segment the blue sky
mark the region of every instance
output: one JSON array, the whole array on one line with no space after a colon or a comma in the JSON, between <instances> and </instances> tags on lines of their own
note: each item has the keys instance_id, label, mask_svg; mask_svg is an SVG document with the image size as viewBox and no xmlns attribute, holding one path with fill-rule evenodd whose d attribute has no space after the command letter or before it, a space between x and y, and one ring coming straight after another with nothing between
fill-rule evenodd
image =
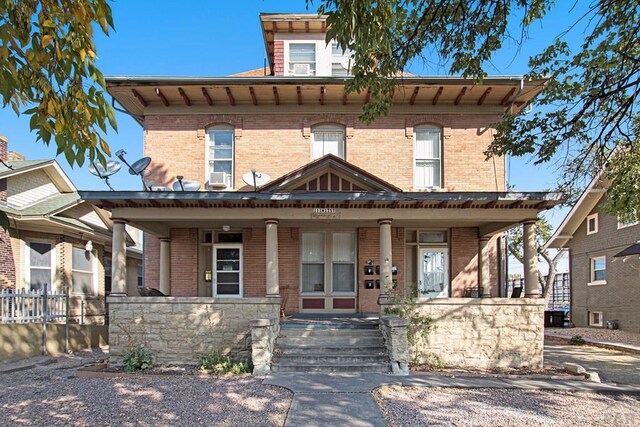
<instances>
[{"instance_id":1,"label":"blue sky","mask_svg":"<svg viewBox=\"0 0 640 427\"><path fill-rule=\"evenodd\" d=\"M261 67L265 56L264 47L258 17L259 12L305 12L305 0L255 0L230 2L197 0L177 4L175 1L157 0L152 3L128 0L112 2L115 30L108 38L97 31L98 65L105 75L181 75L222 76ZM534 24L525 45L519 52L514 44L508 44L495 57L487 71L491 74L504 75L524 74L528 71L527 62L530 55L538 52L575 19L576 11L569 9L574 2L560 2L558 6L542 22ZM30 159L55 157L55 147L47 147L35 141L35 137L29 133L28 120L24 117L17 118L11 108L0 110L0 133L8 137L10 150L19 151ZM529 158L509 158L509 181L517 190L532 191L552 188L555 181L554 167L549 165L534 167ZM132 160L140 157L142 150L142 128L128 116L118 113L118 133L109 134L107 138L113 152L121 148L125 149ZM107 189L100 180L87 172L86 167L71 169L62 155L58 160L79 189L96 190ZM139 180L129 176L124 169L110 180L116 189L139 189ZM446 70L415 61L407 71L417 74L444 74ZM562 220L565 212L559 212L550 218L554 226Z\"/></svg>"}]
</instances>

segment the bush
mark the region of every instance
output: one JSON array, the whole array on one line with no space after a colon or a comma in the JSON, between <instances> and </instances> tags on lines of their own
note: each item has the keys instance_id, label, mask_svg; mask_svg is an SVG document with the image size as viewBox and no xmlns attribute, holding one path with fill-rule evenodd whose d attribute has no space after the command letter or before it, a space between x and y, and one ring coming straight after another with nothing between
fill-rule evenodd
<instances>
[{"instance_id":1,"label":"bush","mask_svg":"<svg viewBox=\"0 0 640 427\"><path fill-rule=\"evenodd\" d=\"M200 366L199 365L200 370L211 372L217 374L225 374L229 373L234 374L252 373L252 368L249 362L233 361L229 356L225 356L219 352L215 352L201 357Z\"/></svg>"},{"instance_id":2,"label":"bush","mask_svg":"<svg viewBox=\"0 0 640 427\"><path fill-rule=\"evenodd\" d=\"M151 369L153 366L153 356L151 352L138 345L138 346L128 351L124 356L124 368L126 372L135 372L135 371Z\"/></svg>"},{"instance_id":3,"label":"bush","mask_svg":"<svg viewBox=\"0 0 640 427\"><path fill-rule=\"evenodd\" d=\"M582 336L580 335L574 335L568 342L569 344L574 345L582 345L586 344L586 342Z\"/></svg>"}]
</instances>

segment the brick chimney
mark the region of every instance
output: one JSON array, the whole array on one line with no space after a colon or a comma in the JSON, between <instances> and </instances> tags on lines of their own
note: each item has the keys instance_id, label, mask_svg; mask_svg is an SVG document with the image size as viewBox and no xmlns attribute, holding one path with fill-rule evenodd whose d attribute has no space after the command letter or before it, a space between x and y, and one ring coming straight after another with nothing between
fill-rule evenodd
<instances>
[{"instance_id":1,"label":"brick chimney","mask_svg":"<svg viewBox=\"0 0 640 427\"><path fill-rule=\"evenodd\" d=\"M12 250L11 238L8 231L6 231L0 227L0 289L5 288L15 288L15 277L16 279L14 258ZM8 161L8 138L0 134L0 159L4 161ZM7 183L8 179L0 179L0 202L7 202Z\"/></svg>"}]
</instances>

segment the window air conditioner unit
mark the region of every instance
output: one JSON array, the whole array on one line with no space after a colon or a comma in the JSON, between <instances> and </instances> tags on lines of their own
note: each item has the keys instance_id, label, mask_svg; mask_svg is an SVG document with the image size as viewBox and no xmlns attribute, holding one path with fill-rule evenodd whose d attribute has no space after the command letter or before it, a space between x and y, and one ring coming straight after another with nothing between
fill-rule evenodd
<instances>
[{"instance_id":1,"label":"window air conditioner unit","mask_svg":"<svg viewBox=\"0 0 640 427\"><path fill-rule=\"evenodd\" d=\"M220 190L228 188L228 175L224 172L211 172L209 179L209 186L214 189Z\"/></svg>"},{"instance_id":2,"label":"window air conditioner unit","mask_svg":"<svg viewBox=\"0 0 640 427\"><path fill-rule=\"evenodd\" d=\"M306 63L302 64L294 64L294 75L297 76L309 76L310 72L310 64Z\"/></svg>"}]
</instances>

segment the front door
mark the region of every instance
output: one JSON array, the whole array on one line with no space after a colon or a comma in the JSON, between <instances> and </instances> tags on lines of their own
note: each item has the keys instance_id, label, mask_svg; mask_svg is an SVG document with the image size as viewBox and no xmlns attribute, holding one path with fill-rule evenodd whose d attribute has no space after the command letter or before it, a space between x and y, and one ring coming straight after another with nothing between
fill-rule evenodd
<instances>
[{"instance_id":1,"label":"front door","mask_svg":"<svg viewBox=\"0 0 640 427\"><path fill-rule=\"evenodd\" d=\"M356 279L356 234L352 231L308 231L301 234L301 269L300 306L302 312L339 312L350 313L355 312L357 292Z\"/></svg>"},{"instance_id":2,"label":"front door","mask_svg":"<svg viewBox=\"0 0 640 427\"><path fill-rule=\"evenodd\" d=\"M448 249L444 248L421 248L419 252L419 296L423 298L445 298L449 297L448 260Z\"/></svg>"},{"instance_id":3,"label":"front door","mask_svg":"<svg viewBox=\"0 0 640 427\"><path fill-rule=\"evenodd\" d=\"M213 266L214 274L212 279L213 297L242 297L242 244L215 244L213 252Z\"/></svg>"}]
</instances>

